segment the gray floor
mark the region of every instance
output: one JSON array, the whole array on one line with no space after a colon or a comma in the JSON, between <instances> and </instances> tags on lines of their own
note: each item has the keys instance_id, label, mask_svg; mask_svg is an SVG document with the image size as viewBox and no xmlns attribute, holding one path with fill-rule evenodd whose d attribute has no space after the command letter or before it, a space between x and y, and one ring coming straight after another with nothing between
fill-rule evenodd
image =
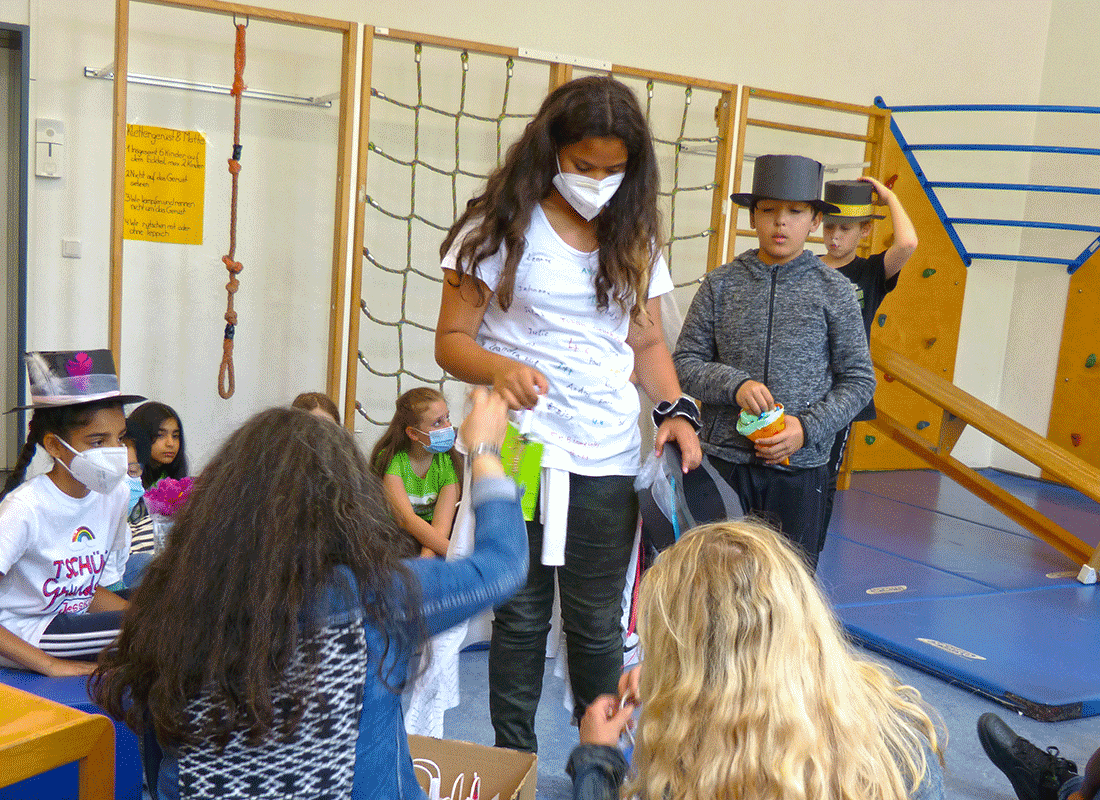
<instances>
[{"instance_id":1,"label":"gray floor","mask_svg":"<svg viewBox=\"0 0 1100 800\"><path fill-rule=\"evenodd\" d=\"M1042 747L1057 745L1064 756L1077 761L1082 769L1089 755L1100 746L1100 717L1057 723L1042 723L1018 715L988 700L914 669L888 662L903 681L919 689L926 701L938 709L948 729L949 740L946 752L946 793L949 800L1013 800L1015 796L1008 781L987 759L976 737L976 720L985 711L994 711L1019 733ZM536 723L539 741L538 800L564 800L571 797L569 780L564 771L564 764L577 739L577 730L569 725L568 715L562 706L563 682L552 675L552 662L548 662L542 701ZM488 714L487 687L487 651L472 651L461 655L461 705L445 714L445 737L492 745L493 735Z\"/></svg>"}]
</instances>

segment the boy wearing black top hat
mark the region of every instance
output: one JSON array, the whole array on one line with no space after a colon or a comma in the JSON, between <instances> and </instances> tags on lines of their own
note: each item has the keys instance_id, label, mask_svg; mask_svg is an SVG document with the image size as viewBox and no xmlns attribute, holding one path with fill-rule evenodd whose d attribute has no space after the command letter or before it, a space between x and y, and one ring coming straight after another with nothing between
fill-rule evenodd
<instances>
[{"instance_id":1,"label":"boy wearing black top hat","mask_svg":"<svg viewBox=\"0 0 1100 800\"><path fill-rule=\"evenodd\" d=\"M873 319L884 297L896 287L900 271L916 249L918 242L916 230L894 192L876 179L865 176L856 181L841 180L825 182L824 200L838 207L839 213L825 215L823 228L826 253L821 256L823 262L847 277L855 286L868 340ZM860 241L870 235L873 219L884 219L883 215L873 213L876 205L889 207L893 225L893 242L887 250L864 258L856 254ZM829 477L825 515L823 524L826 531L831 517L838 475L850 429L848 424L837 433L828 465ZM873 420L876 415L873 399L852 421ZM873 192L878 197L873 204Z\"/></svg>"},{"instance_id":2,"label":"boy wearing black top hat","mask_svg":"<svg viewBox=\"0 0 1100 800\"><path fill-rule=\"evenodd\" d=\"M756 230L760 246L706 275L688 311L673 358L683 390L703 402L701 441L713 464L737 492L744 512L765 516L804 551L811 567L815 567L823 541L827 463L836 435L871 398L876 383L853 284L804 248L806 237L820 225L823 213L837 213L841 209L820 199L823 173L822 164L802 156L768 155L756 159L752 193L731 195L735 203L750 208L750 223ZM760 415L778 404L785 407L785 429L754 442L737 432L736 423L741 409Z\"/></svg>"}]
</instances>

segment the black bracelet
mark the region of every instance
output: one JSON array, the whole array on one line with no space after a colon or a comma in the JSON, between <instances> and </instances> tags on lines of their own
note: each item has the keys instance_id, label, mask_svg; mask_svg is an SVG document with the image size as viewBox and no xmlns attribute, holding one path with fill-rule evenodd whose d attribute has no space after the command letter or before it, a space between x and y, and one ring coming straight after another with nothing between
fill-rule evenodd
<instances>
[{"instance_id":1,"label":"black bracelet","mask_svg":"<svg viewBox=\"0 0 1100 800\"><path fill-rule=\"evenodd\" d=\"M656 406L653 411L653 419L655 426L659 427L665 420L674 417L684 417L692 426L697 434L701 429L700 412L698 407L692 399L686 396L682 396L674 403L667 401L663 401Z\"/></svg>"}]
</instances>

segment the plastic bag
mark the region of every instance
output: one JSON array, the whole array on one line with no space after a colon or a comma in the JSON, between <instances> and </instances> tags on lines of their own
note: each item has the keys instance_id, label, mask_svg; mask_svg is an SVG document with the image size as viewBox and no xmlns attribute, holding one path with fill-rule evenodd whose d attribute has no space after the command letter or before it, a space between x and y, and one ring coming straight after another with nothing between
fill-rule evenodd
<instances>
[{"instance_id":1,"label":"plastic bag","mask_svg":"<svg viewBox=\"0 0 1100 800\"><path fill-rule=\"evenodd\" d=\"M700 524L740 517L744 512L739 497L704 455L700 466L686 474L682 472L680 451L674 443L667 443L659 457L651 453L647 458L635 482L643 530L643 536L648 545L658 552L678 540L681 534Z\"/></svg>"},{"instance_id":2,"label":"plastic bag","mask_svg":"<svg viewBox=\"0 0 1100 800\"><path fill-rule=\"evenodd\" d=\"M658 511L672 524L674 540L678 540L680 533L679 519L676 510L676 481L675 474L670 472L668 460L664 455L658 456L651 451L634 482L635 491L641 494L648 492Z\"/></svg>"}]
</instances>

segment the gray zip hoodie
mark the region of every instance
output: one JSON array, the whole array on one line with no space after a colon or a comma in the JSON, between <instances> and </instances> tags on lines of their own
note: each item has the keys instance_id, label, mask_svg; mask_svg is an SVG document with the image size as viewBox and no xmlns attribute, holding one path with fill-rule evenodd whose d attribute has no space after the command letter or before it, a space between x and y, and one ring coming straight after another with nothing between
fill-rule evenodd
<instances>
[{"instance_id":1,"label":"gray zip hoodie","mask_svg":"<svg viewBox=\"0 0 1100 800\"><path fill-rule=\"evenodd\" d=\"M788 415L798 417L804 430L805 445L790 457L791 468L811 468L827 463L835 435L872 399L876 381L853 283L807 250L785 265L769 266L758 259L758 250L748 250L732 262L707 273L689 309L672 359L683 390L703 402L701 439L705 453L736 463L760 462L750 440L735 431L739 409L735 397L738 388L749 378L764 383Z\"/></svg>"}]
</instances>

